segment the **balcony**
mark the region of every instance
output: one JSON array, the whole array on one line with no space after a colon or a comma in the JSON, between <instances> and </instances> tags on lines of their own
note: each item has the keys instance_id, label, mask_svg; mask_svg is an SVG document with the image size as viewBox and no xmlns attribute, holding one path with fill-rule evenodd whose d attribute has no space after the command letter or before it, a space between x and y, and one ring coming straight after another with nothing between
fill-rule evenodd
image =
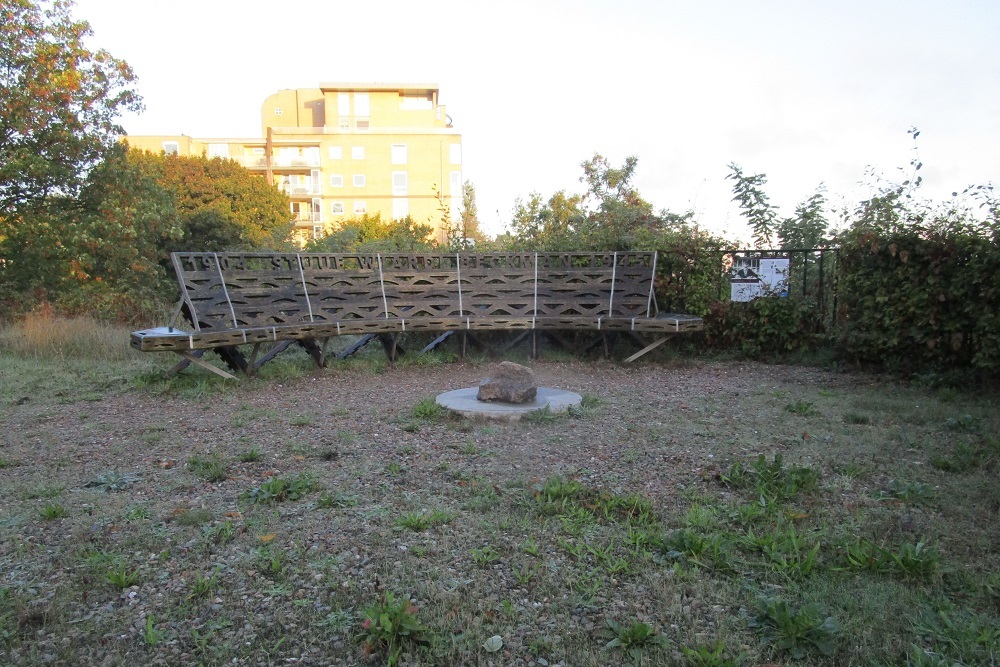
<instances>
[{"instance_id":1,"label":"balcony","mask_svg":"<svg viewBox=\"0 0 1000 667\"><path fill-rule=\"evenodd\" d=\"M278 188L287 195L291 197L305 197L318 196L322 194L318 185L309 185L298 183L300 184L278 184Z\"/></svg>"},{"instance_id":2,"label":"balcony","mask_svg":"<svg viewBox=\"0 0 1000 667\"><path fill-rule=\"evenodd\" d=\"M280 156L271 157L271 169L295 169L316 168L320 166L320 160L319 156ZM262 155L252 155L250 156L237 156L232 158L247 169L267 169L266 157Z\"/></svg>"}]
</instances>

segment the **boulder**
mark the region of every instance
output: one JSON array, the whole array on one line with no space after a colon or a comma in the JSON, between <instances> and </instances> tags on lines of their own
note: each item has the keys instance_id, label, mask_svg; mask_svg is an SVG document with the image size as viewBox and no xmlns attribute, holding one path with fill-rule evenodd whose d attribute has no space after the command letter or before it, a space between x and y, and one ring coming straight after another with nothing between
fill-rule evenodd
<instances>
[{"instance_id":1,"label":"boulder","mask_svg":"<svg viewBox=\"0 0 1000 667\"><path fill-rule=\"evenodd\" d=\"M521 404L535 400L537 393L537 387L534 373L530 368L510 362L505 361L500 363L492 375L481 381L478 388L477 399L481 401Z\"/></svg>"}]
</instances>

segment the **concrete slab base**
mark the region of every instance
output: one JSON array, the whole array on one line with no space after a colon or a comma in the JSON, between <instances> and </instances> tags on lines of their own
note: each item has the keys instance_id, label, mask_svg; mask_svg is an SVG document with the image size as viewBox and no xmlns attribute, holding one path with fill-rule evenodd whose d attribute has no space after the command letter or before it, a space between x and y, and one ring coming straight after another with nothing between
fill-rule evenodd
<instances>
[{"instance_id":1,"label":"concrete slab base","mask_svg":"<svg viewBox=\"0 0 1000 667\"><path fill-rule=\"evenodd\" d=\"M580 394L564 390L546 387L539 387L534 401L522 404L477 401L478 387L473 387L446 392L438 395L435 402L450 411L471 417L481 417L493 419L518 420L525 414L548 407L551 412L563 412L580 405L582 399Z\"/></svg>"}]
</instances>

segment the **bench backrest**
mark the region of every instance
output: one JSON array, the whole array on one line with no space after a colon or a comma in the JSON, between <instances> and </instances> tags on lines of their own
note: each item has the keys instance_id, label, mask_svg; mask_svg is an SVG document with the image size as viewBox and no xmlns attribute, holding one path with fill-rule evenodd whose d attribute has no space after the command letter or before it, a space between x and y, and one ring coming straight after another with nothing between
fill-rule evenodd
<instances>
[{"instance_id":1,"label":"bench backrest","mask_svg":"<svg viewBox=\"0 0 1000 667\"><path fill-rule=\"evenodd\" d=\"M652 288L656 262L655 252L621 252L617 253L422 253L418 254L278 253L174 253L172 258L188 314L196 329L234 328L386 317L480 317L503 316L520 318L590 316L638 317L653 314Z\"/></svg>"}]
</instances>

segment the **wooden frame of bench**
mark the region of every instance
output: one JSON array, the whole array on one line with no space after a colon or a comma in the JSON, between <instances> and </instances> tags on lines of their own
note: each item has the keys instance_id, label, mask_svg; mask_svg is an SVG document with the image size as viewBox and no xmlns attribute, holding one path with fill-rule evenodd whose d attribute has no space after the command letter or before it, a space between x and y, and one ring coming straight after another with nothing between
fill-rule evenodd
<instances>
[{"instance_id":1,"label":"wooden frame of bench","mask_svg":"<svg viewBox=\"0 0 1000 667\"><path fill-rule=\"evenodd\" d=\"M306 345L317 364L324 365L326 344L332 336L382 334L391 361L395 356L396 334L417 331L523 330L532 332L564 330L658 334L658 338L625 361L632 362L665 342L673 334L703 330L703 320L693 315L658 313L653 288L657 257L656 252L609 252L605 253L429 253L425 254L269 253L172 253L172 261L181 287L181 298L170 326L133 332L129 344L139 351L171 351L184 357L180 367L192 362L225 377L235 377L201 358L202 350L236 350L237 346L251 345L250 361L236 364L248 374L277 353L273 348L262 361L257 358L263 343L287 346L293 341ZM190 325L181 330L173 326L181 313Z\"/></svg>"}]
</instances>

